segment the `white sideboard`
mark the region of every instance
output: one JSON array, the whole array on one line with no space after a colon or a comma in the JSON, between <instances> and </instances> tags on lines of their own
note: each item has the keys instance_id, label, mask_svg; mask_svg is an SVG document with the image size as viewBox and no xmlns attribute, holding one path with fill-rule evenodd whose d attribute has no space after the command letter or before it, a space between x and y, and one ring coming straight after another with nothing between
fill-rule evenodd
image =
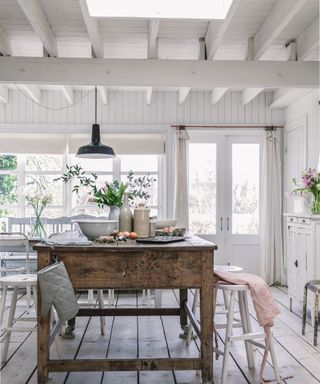
<instances>
[{"instance_id":1,"label":"white sideboard","mask_svg":"<svg viewBox=\"0 0 320 384\"><path fill-rule=\"evenodd\" d=\"M290 311L293 307L293 303L299 305L302 310L304 286L306 282L312 279L320 279L320 215L285 214L287 231L287 248L286 246L287 258L288 292L290 301ZM311 303L309 299L308 303L308 307L311 308Z\"/></svg>"}]
</instances>

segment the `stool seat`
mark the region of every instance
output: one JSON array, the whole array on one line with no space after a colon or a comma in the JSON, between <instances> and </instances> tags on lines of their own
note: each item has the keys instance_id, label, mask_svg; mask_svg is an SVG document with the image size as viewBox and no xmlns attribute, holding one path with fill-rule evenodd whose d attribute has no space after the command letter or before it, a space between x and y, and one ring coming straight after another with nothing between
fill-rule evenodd
<instances>
[{"instance_id":1,"label":"stool seat","mask_svg":"<svg viewBox=\"0 0 320 384\"><path fill-rule=\"evenodd\" d=\"M320 280L311 280L309 281L308 281L306 285L307 289L308 289L316 293L319 292L320 292Z\"/></svg>"},{"instance_id":2,"label":"stool seat","mask_svg":"<svg viewBox=\"0 0 320 384\"><path fill-rule=\"evenodd\" d=\"M0 277L0 284L10 286L35 286L37 283L37 275L35 274L19 274L17 275L12 275Z\"/></svg>"}]
</instances>

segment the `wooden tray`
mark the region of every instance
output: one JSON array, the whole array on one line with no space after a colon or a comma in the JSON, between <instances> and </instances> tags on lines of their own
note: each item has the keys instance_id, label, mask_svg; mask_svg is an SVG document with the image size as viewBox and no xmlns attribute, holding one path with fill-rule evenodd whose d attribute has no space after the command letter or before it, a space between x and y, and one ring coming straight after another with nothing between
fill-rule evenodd
<instances>
[{"instance_id":1,"label":"wooden tray","mask_svg":"<svg viewBox=\"0 0 320 384\"><path fill-rule=\"evenodd\" d=\"M157 237L147 238L137 238L136 240L137 242L146 243L161 244L165 244L174 242L183 241L186 239L184 236L155 236Z\"/></svg>"}]
</instances>

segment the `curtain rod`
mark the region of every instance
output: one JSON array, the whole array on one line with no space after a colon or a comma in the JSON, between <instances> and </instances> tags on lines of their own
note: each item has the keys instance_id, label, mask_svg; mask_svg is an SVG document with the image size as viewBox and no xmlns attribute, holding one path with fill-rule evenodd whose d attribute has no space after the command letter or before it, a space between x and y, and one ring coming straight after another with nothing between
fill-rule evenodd
<instances>
[{"instance_id":1,"label":"curtain rod","mask_svg":"<svg viewBox=\"0 0 320 384\"><path fill-rule=\"evenodd\" d=\"M173 128L178 128L180 129L191 128L236 128L240 129L247 128L259 128L267 130L274 130L278 128L284 128L284 126L282 125L231 125L233 124L227 125L189 125L179 124L175 124L170 126Z\"/></svg>"}]
</instances>

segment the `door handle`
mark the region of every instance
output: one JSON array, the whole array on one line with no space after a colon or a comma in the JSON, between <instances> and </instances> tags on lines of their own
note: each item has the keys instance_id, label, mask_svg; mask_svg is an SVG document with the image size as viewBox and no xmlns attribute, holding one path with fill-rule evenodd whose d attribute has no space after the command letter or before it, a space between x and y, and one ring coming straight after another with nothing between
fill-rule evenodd
<instances>
[{"instance_id":1,"label":"door handle","mask_svg":"<svg viewBox=\"0 0 320 384\"><path fill-rule=\"evenodd\" d=\"M227 231L229 231L229 217L227 217Z\"/></svg>"},{"instance_id":2,"label":"door handle","mask_svg":"<svg viewBox=\"0 0 320 384\"><path fill-rule=\"evenodd\" d=\"M298 261L297 259L294 263L295 266L298 267Z\"/></svg>"},{"instance_id":3,"label":"door handle","mask_svg":"<svg viewBox=\"0 0 320 384\"><path fill-rule=\"evenodd\" d=\"M220 230L223 231L223 217L220 217Z\"/></svg>"}]
</instances>

